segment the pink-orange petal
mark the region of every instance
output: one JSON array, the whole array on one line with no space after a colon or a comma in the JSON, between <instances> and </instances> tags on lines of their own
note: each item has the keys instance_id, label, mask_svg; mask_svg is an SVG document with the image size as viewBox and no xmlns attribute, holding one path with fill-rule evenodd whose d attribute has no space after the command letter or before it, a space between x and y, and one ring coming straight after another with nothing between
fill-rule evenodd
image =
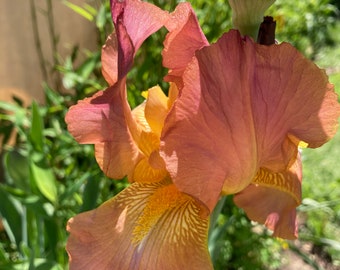
<instances>
[{"instance_id":1,"label":"pink-orange petal","mask_svg":"<svg viewBox=\"0 0 340 270\"><path fill-rule=\"evenodd\" d=\"M163 66L170 69L170 71L165 80L179 83L180 78L184 71L187 65L191 60L197 50L209 44L200 27L196 16L190 4L188 3L180 3L174 12L170 14L170 19L165 25L169 31L164 42L164 49L162 53L163 57Z\"/></svg>"},{"instance_id":2,"label":"pink-orange petal","mask_svg":"<svg viewBox=\"0 0 340 270\"><path fill-rule=\"evenodd\" d=\"M150 3L138 0L111 0L111 12L114 24L118 24L121 22L123 23L135 49L138 50L141 45L145 40L148 36L160 29L169 19L169 13Z\"/></svg>"},{"instance_id":3,"label":"pink-orange petal","mask_svg":"<svg viewBox=\"0 0 340 270\"><path fill-rule=\"evenodd\" d=\"M253 87L251 88L253 116L257 132L257 138L258 144L262 146L260 151L261 161L261 166L270 167L269 160L271 164L275 163L281 163L283 169L285 161L289 160L294 153L286 150L289 146L283 147L283 142L285 142L287 137L293 137L308 144L309 147L319 147L330 139L336 132L338 118L340 114L340 107L333 86L328 83L328 78L326 73L305 57L287 42L279 45L268 46L256 45L256 68L253 79Z\"/></svg>"},{"instance_id":4,"label":"pink-orange petal","mask_svg":"<svg viewBox=\"0 0 340 270\"><path fill-rule=\"evenodd\" d=\"M115 28L115 32L109 36L102 50L102 72L104 77L111 86L119 79L125 77L132 65L135 54L145 39L163 26L168 19L168 13L151 4L135 0L119 1L111 0L111 13Z\"/></svg>"},{"instance_id":5,"label":"pink-orange petal","mask_svg":"<svg viewBox=\"0 0 340 270\"><path fill-rule=\"evenodd\" d=\"M112 33L107 39L105 44L102 49L101 59L102 67L102 72L103 76L110 86L117 82L118 78L118 43L116 35L116 33Z\"/></svg>"},{"instance_id":6,"label":"pink-orange petal","mask_svg":"<svg viewBox=\"0 0 340 270\"><path fill-rule=\"evenodd\" d=\"M162 155L165 160L167 168L178 188L200 200L212 211L220 195L223 185L227 187L226 193L235 193L246 187L251 181L257 170L257 152L254 127L251 106L250 87L249 82L250 74L254 68L254 49L249 42L245 43L236 32L232 32L225 36L216 44L204 48L196 53L198 59L194 60L189 64L183 77L184 85L182 92L170 113L164 127L161 145Z\"/></svg>"},{"instance_id":7,"label":"pink-orange petal","mask_svg":"<svg viewBox=\"0 0 340 270\"><path fill-rule=\"evenodd\" d=\"M134 141L133 135L136 133L136 125L131 113L130 109L125 96L125 79L117 83L106 90L98 93L92 97L78 102L78 104L71 107L66 116L65 120L68 126L69 131L79 143L96 144L96 157L99 164L102 169L107 176L113 178L121 178L130 173L134 165L134 161L139 157L139 150Z\"/></svg>"},{"instance_id":8,"label":"pink-orange petal","mask_svg":"<svg viewBox=\"0 0 340 270\"><path fill-rule=\"evenodd\" d=\"M109 177L116 178L120 178L127 174L130 174L139 158L139 151L137 146L139 130L136 121L133 117L126 96L125 77L132 65L134 55L145 39L154 32L164 25L168 18L168 13L161 10L153 5L136 0L118 1L111 0L112 15L115 26L115 33L108 38L102 52L103 74L105 78L111 86L106 91L102 91L91 97L77 103L77 105L71 107L66 117L66 121L70 132L76 139L79 143L89 143L96 144L96 157L99 164L103 170Z\"/></svg>"},{"instance_id":9,"label":"pink-orange petal","mask_svg":"<svg viewBox=\"0 0 340 270\"><path fill-rule=\"evenodd\" d=\"M199 208L195 202L186 195L177 194L174 202L165 203L167 199L175 198L166 194L172 195L172 187L168 188L166 183L143 184L134 183L118 195L95 210L77 215L68 222L67 229L70 233L67 245L67 249L70 259L70 270L87 269L158 270L189 269L212 269L209 254L207 248L207 238L208 220L199 217ZM153 203L160 200L161 201L153 216L157 216L154 221L148 215ZM147 219L142 225L140 221Z\"/></svg>"},{"instance_id":10,"label":"pink-orange petal","mask_svg":"<svg viewBox=\"0 0 340 270\"><path fill-rule=\"evenodd\" d=\"M131 177L135 169L136 164L144 157L135 146L134 144L129 144L127 140L123 141L118 142L113 141L109 141L104 143L95 143L95 157L98 164L101 169L106 176L113 179L121 179L126 176L128 176L129 181L133 181Z\"/></svg>"},{"instance_id":11,"label":"pink-orange petal","mask_svg":"<svg viewBox=\"0 0 340 270\"><path fill-rule=\"evenodd\" d=\"M290 45L286 43L280 45L264 46L255 43L248 37L242 37L238 31L231 30L220 38L216 44L203 48L196 52L196 57L188 65L183 75L184 86L179 97L169 115L163 131L161 146L162 154L172 178L180 190L196 197L212 209L217 200L219 192L232 193L240 191L250 183L259 167L265 167L273 171L283 170L291 165L297 154L297 144L300 140L311 146L319 146L327 141L335 132L340 109L334 89L329 85L326 74Z\"/></svg>"},{"instance_id":12,"label":"pink-orange petal","mask_svg":"<svg viewBox=\"0 0 340 270\"><path fill-rule=\"evenodd\" d=\"M93 96L79 101L76 105L71 106L65 118L69 131L79 143L90 144L102 142L110 139L113 131L120 125L125 125L125 112L129 106L127 101L123 102L121 95L124 95L124 90L125 86L123 81L109 88L104 91L100 91ZM127 127L123 130L127 131ZM114 109L112 108L115 103Z\"/></svg>"},{"instance_id":13,"label":"pink-orange petal","mask_svg":"<svg viewBox=\"0 0 340 270\"><path fill-rule=\"evenodd\" d=\"M273 237L275 236L286 239L296 239L298 233L296 219L296 204L294 199L287 194L278 190L274 190L270 188L255 185L253 183L240 193L235 195L235 201L236 205L244 209L250 219L266 225L270 230L274 231Z\"/></svg>"},{"instance_id":14,"label":"pink-orange petal","mask_svg":"<svg viewBox=\"0 0 340 270\"><path fill-rule=\"evenodd\" d=\"M302 171L300 158L298 157L295 162L287 171L276 173L263 168L260 169L253 181L251 185L241 192L235 195L234 198L235 204L244 209L249 218L266 225L270 230L274 231L273 235L279 237L289 239L295 239L298 234L298 229L296 219L296 208L301 202L301 191Z\"/></svg>"},{"instance_id":15,"label":"pink-orange petal","mask_svg":"<svg viewBox=\"0 0 340 270\"><path fill-rule=\"evenodd\" d=\"M169 18L169 13L152 4L138 0L126 0L122 1L118 0L111 0L111 12L113 21L115 25L118 37L124 31L129 36L135 53L148 36L160 29L167 22ZM121 47L124 48L126 43L120 43ZM124 26L124 29L119 27L120 25Z\"/></svg>"}]
</instances>

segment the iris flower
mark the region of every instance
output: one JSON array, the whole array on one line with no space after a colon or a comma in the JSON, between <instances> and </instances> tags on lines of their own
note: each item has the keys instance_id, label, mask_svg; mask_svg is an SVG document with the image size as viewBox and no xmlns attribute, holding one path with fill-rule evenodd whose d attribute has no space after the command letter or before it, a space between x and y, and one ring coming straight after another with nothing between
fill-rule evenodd
<instances>
[{"instance_id":1,"label":"iris flower","mask_svg":"<svg viewBox=\"0 0 340 270\"><path fill-rule=\"evenodd\" d=\"M207 235L209 216L221 195L235 194L235 203L244 209L251 219L265 224L277 236L290 239L296 237L295 209L301 200L301 164L298 146L319 147L335 134L340 108L332 85L328 83L326 74L287 43L270 46L257 45L250 37L242 35L235 29L226 33L214 44L210 45L202 32L191 6L187 3L180 3L171 15L151 4L134 0L118 1L111 0L111 9L116 31L108 38L102 52L103 74L110 86L105 90L72 106L66 117L69 131L79 143L94 144L97 162L107 176L117 179L127 176L131 185L95 210L79 214L70 220L67 226L70 235L67 245L71 269L188 269L213 269L207 247ZM146 101L131 111L126 96L126 77L138 49L146 38L163 26L169 31L164 43L163 65L170 70L165 80L171 83L168 98L157 85L145 93Z\"/></svg>"},{"instance_id":2,"label":"iris flower","mask_svg":"<svg viewBox=\"0 0 340 270\"><path fill-rule=\"evenodd\" d=\"M173 181L180 190L198 199L212 211L221 194L236 194L233 199L237 205L243 208L251 219L263 223L274 232L274 236L290 239L297 238L296 208L301 202L301 186L302 176L299 146L317 148L333 137L336 132L340 110L336 93L326 74L288 43L269 46L259 45L247 36L243 36L235 29L223 35L214 45L201 47L198 43L193 57L182 67L176 66L183 58L184 46L194 47L190 40L185 44L185 38L170 31L170 49L163 54L165 64L175 75L175 81L180 81L180 94L166 120L161 139L161 154ZM193 32L199 27L191 27L192 39L198 41L201 36L201 31Z\"/></svg>"}]
</instances>

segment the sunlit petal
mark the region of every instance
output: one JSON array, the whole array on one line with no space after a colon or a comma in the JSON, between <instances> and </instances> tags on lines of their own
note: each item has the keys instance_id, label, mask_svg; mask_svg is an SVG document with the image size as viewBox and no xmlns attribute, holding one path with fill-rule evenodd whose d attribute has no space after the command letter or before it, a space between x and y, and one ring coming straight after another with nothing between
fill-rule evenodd
<instances>
[{"instance_id":1,"label":"sunlit petal","mask_svg":"<svg viewBox=\"0 0 340 270\"><path fill-rule=\"evenodd\" d=\"M159 136L152 132L146 132L142 131L138 142L138 146L140 150L144 155L136 165L134 169L133 175L131 179L133 181L144 183L148 183L160 181L167 175L167 170L166 172L165 166L158 154L160 141Z\"/></svg>"},{"instance_id":2,"label":"sunlit petal","mask_svg":"<svg viewBox=\"0 0 340 270\"><path fill-rule=\"evenodd\" d=\"M161 133L164 123L164 121L168 112L168 99L162 90L159 86L155 86L157 87L150 88L148 91L148 95L145 108L145 117L149 124L153 132L158 135L158 139L160 137Z\"/></svg>"},{"instance_id":3,"label":"sunlit petal","mask_svg":"<svg viewBox=\"0 0 340 270\"><path fill-rule=\"evenodd\" d=\"M172 13L170 19L165 26L166 26L169 31L164 42L163 59L163 66L171 70L165 79L172 82L176 81L181 86L181 77L187 65L191 60L197 50L209 44L200 27L196 16L192 8L189 3L180 3L176 8L176 10Z\"/></svg>"},{"instance_id":4,"label":"sunlit petal","mask_svg":"<svg viewBox=\"0 0 340 270\"><path fill-rule=\"evenodd\" d=\"M254 69L255 56L251 43L247 41L242 47L243 41L236 32L224 36L217 44L207 47L196 53L198 60L191 61L184 75L183 80L186 84L168 117L164 128L161 146L163 157L174 182L180 190L198 198L212 210L220 195L223 185L227 187L226 193L234 193L240 191L248 185L255 174L257 169L257 153L254 127L251 106L250 87L249 83L250 75Z\"/></svg>"},{"instance_id":5,"label":"sunlit petal","mask_svg":"<svg viewBox=\"0 0 340 270\"><path fill-rule=\"evenodd\" d=\"M68 130L75 138L79 143L96 144L96 158L99 164L106 175L113 178L121 178L130 172L133 168L133 161L138 157L139 153L138 147L136 146L132 135L136 133L136 123L132 117L130 109L126 99L125 85L124 81L120 81L105 91L101 91L94 96L78 102L78 104L71 107L66 116L65 120L68 125Z\"/></svg>"},{"instance_id":6,"label":"sunlit petal","mask_svg":"<svg viewBox=\"0 0 340 270\"><path fill-rule=\"evenodd\" d=\"M119 78L124 77L131 68L133 58L143 42L144 42L146 38L159 29L168 21L168 13L153 5L139 0L126 0L122 1L118 0L111 0L111 12L114 24L118 42L118 54ZM112 60L114 62L106 61L106 68L117 63L113 60Z\"/></svg>"},{"instance_id":7,"label":"sunlit petal","mask_svg":"<svg viewBox=\"0 0 340 270\"><path fill-rule=\"evenodd\" d=\"M136 52L148 36L155 32L163 26L169 19L169 13L150 3L138 0L110 0L111 6L111 12L114 24L117 25L122 24L124 27L126 32L130 38L134 48Z\"/></svg>"},{"instance_id":8,"label":"sunlit petal","mask_svg":"<svg viewBox=\"0 0 340 270\"><path fill-rule=\"evenodd\" d=\"M177 191L173 185L165 182L156 184L142 184L134 183L113 199L105 203L95 210L78 215L69 221L67 228L70 233L67 248L70 258L70 269L111 269L132 270L136 269L153 270L160 270L187 269L188 265L192 269L199 269L206 270L212 268L207 247L207 238L208 220L200 217L200 207L192 198Z\"/></svg>"},{"instance_id":9,"label":"sunlit petal","mask_svg":"<svg viewBox=\"0 0 340 270\"><path fill-rule=\"evenodd\" d=\"M118 78L118 49L117 38L115 33L112 33L107 39L105 44L102 49L101 59L102 67L102 73L105 79L108 83L110 85L112 85L117 82Z\"/></svg>"}]
</instances>

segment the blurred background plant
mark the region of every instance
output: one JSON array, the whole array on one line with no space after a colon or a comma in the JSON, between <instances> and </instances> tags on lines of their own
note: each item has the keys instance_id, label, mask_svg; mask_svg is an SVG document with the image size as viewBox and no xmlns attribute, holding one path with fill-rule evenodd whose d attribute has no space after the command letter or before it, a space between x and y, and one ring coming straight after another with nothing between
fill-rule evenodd
<instances>
[{"instance_id":1,"label":"blurred background plant","mask_svg":"<svg viewBox=\"0 0 340 270\"><path fill-rule=\"evenodd\" d=\"M85 51L75 45L71 54L64 59L60 58L57 48L58 39L51 23L50 34L54 44L55 61L52 72L58 74L59 81L54 88L44 83L45 102L41 104L33 103L26 108L20 99L13 97L13 103L0 102L0 132L2 139L2 150L1 155L3 170L0 180L0 269L68 269L65 247L67 236L65 228L67 220L78 213L93 209L122 190L127 184L125 180L115 181L106 178L96 164L92 146L77 144L67 131L64 117L69 107L85 97L105 88L106 84L101 74L100 50L112 28L109 1L94 0L80 6L68 1L62 2L79 15L96 24L98 45L95 51ZM340 269L340 188L340 171L337 165L340 154L340 138L339 133L334 140L317 150L303 150L304 173L303 202L299 208L300 236L299 241L287 241L271 238L269 232L262 227L249 221L241 209L234 206L231 197L221 199L212 217L209 235L209 248L216 269L284 269L286 253L295 253L313 269ZM338 15L337 2L328 0L292 1L277 0L269 12L277 21L277 39L291 42L308 57L318 62L330 74L330 78L340 90L340 63L333 59L340 59L340 24ZM142 102L141 92L158 83L166 92L167 86L162 80L167 71L161 67L161 50L166 31L163 29L146 40L136 58L134 67L128 76L128 98L132 108ZM231 12L226 0L208 1L196 0L192 2L204 32L211 42L215 41L221 34L231 28ZM173 10L178 1L154 0L155 4L167 10ZM45 0L49 3L46 15L53 21L53 8L51 0ZM41 54L41 69L47 71ZM39 51L39 36L36 35L37 47ZM34 14L34 0L31 7ZM11 137L14 143L9 143Z\"/></svg>"}]
</instances>

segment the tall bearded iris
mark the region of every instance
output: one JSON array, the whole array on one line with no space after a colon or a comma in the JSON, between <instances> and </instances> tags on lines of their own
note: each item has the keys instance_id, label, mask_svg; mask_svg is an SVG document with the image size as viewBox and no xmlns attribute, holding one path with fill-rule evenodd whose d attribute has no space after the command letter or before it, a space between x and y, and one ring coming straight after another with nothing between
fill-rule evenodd
<instances>
[{"instance_id":1,"label":"tall bearded iris","mask_svg":"<svg viewBox=\"0 0 340 270\"><path fill-rule=\"evenodd\" d=\"M264 223L279 237L296 238L295 209L301 200L301 163L298 150L299 145L319 147L335 134L340 108L332 85L328 84L327 75L287 43L267 47L257 44L250 38L233 29L222 36L215 44L209 45L198 24L196 17L188 3L180 3L173 13L169 14L150 4L134 0L110 2L116 31L108 39L102 52L103 74L110 86L106 89L70 108L66 118L70 133L81 143L95 144L95 152L98 163L106 175L113 178L121 178L126 175L132 184L118 195L95 210L80 214L69 221L68 226L70 237L67 245L71 269L212 269L207 247L208 217L221 194L235 194L235 202L246 211L251 219ZM131 111L126 99L126 75L131 67L134 55L145 39L164 25L169 32L164 43L163 65L170 70L165 80L171 83L168 99L158 86L148 90L146 102Z\"/></svg>"}]
</instances>

